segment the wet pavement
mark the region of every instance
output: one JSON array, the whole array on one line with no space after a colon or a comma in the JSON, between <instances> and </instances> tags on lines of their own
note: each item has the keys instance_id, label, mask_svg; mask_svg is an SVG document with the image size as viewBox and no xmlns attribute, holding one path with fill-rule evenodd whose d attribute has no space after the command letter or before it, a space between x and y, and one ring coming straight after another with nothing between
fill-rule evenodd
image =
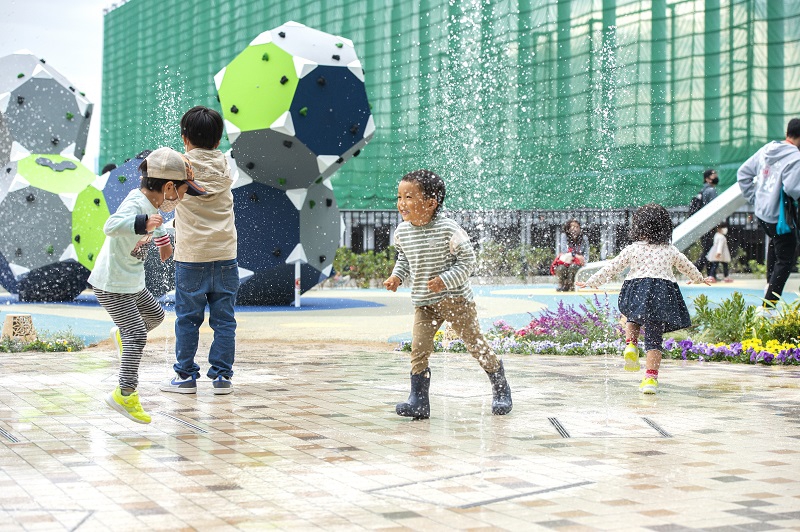
<instances>
[{"instance_id":1,"label":"wet pavement","mask_svg":"<svg viewBox=\"0 0 800 532\"><path fill-rule=\"evenodd\" d=\"M209 379L201 379L196 396L158 392L158 382L169 375L172 355L168 323L149 342L141 368L141 402L154 418L150 425L136 425L106 407L102 397L116 385L117 356L108 340L81 352L0 354L6 380L0 392L0 530L198 529L447 530L482 529L533 530L800 530L800 368L664 361L658 395L644 397L637 389L642 373L624 373L621 357L505 356L505 367L514 396L514 410L507 417L492 416L489 380L469 355L437 354L432 357L431 420L413 421L395 416L394 404L408 396L408 354L393 351L385 339L410 329L411 309L406 295L387 294L378 306L241 313L234 394L214 397ZM524 313L536 301L526 293L519 297L479 296L479 311L485 319ZM65 305L46 307L56 315L104 321L100 309ZM328 290L314 296L343 298L346 291ZM207 352L210 335L204 331L200 352ZM366 292L355 298L378 301Z\"/></svg>"}]
</instances>

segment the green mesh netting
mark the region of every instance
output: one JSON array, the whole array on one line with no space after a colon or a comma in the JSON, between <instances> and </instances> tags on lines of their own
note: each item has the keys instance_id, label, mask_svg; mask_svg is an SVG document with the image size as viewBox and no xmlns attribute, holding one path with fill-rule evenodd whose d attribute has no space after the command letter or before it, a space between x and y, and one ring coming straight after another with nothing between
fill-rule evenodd
<instances>
[{"instance_id":1,"label":"green mesh netting","mask_svg":"<svg viewBox=\"0 0 800 532\"><path fill-rule=\"evenodd\" d=\"M452 209L556 209L581 207L616 208L656 201L668 206L686 204L702 183L702 169L715 166L720 172L722 189L734 182L736 167L766 141L782 137L789 117L800 115L800 2L792 0L520 0L516 1L450 0L288 0L265 3L254 0L132 0L106 14L102 106L101 163L120 162L146 148L166 145L181 148L177 123L185 110L198 103L219 109L213 77L258 34L290 20L352 39L366 71L366 82L378 131L360 157L349 161L332 179L342 209L385 209L394 207L397 181L407 171L424 166L441 173L448 185L448 206Z\"/></svg>"}]
</instances>

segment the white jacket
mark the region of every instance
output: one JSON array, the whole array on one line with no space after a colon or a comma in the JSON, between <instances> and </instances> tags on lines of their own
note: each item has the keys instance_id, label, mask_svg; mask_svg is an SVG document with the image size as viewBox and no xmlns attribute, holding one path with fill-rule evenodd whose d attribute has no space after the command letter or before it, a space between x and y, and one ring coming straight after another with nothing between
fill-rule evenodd
<instances>
[{"instance_id":1,"label":"white jacket","mask_svg":"<svg viewBox=\"0 0 800 532\"><path fill-rule=\"evenodd\" d=\"M731 262L731 257L726 236L718 232L716 232L713 239L713 244L706 257L709 262L722 262L727 263ZM719 253L721 254L720 258L715 257Z\"/></svg>"}]
</instances>

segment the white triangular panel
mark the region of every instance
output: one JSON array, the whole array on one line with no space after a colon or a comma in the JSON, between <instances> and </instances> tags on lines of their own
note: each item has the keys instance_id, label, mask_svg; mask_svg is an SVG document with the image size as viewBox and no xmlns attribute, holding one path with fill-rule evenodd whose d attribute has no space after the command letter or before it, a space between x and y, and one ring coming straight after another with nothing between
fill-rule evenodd
<instances>
[{"instance_id":1,"label":"white triangular panel","mask_svg":"<svg viewBox=\"0 0 800 532\"><path fill-rule=\"evenodd\" d=\"M302 209L305 199L307 195L307 189L291 189L286 191L286 194L290 200L298 211Z\"/></svg>"},{"instance_id":2,"label":"white triangular panel","mask_svg":"<svg viewBox=\"0 0 800 532\"><path fill-rule=\"evenodd\" d=\"M26 49L20 49L16 51L11 55L34 55L30 50Z\"/></svg>"},{"instance_id":3,"label":"white triangular panel","mask_svg":"<svg viewBox=\"0 0 800 532\"><path fill-rule=\"evenodd\" d=\"M16 162L27 157L32 154L21 145L17 142L15 140L12 144L11 150L9 158L11 162Z\"/></svg>"},{"instance_id":4,"label":"white triangular panel","mask_svg":"<svg viewBox=\"0 0 800 532\"><path fill-rule=\"evenodd\" d=\"M224 120L225 126L226 131L228 139L231 144L235 142L238 137L241 133L241 130L231 122L227 120Z\"/></svg>"},{"instance_id":5,"label":"white triangular panel","mask_svg":"<svg viewBox=\"0 0 800 532\"><path fill-rule=\"evenodd\" d=\"M252 177L244 171L238 168L237 173L237 179L233 184L231 188L233 189L248 185L252 183L253 181Z\"/></svg>"},{"instance_id":6,"label":"white triangular panel","mask_svg":"<svg viewBox=\"0 0 800 532\"><path fill-rule=\"evenodd\" d=\"M265 31L252 40L250 43L251 46L272 43L272 38L270 31Z\"/></svg>"},{"instance_id":7,"label":"white triangular panel","mask_svg":"<svg viewBox=\"0 0 800 532\"><path fill-rule=\"evenodd\" d=\"M216 88L219 91L223 79L226 71L226 68L228 67L224 67L214 76L214 80Z\"/></svg>"},{"instance_id":8,"label":"white triangular panel","mask_svg":"<svg viewBox=\"0 0 800 532\"><path fill-rule=\"evenodd\" d=\"M78 257L73 244L70 244L64 251L60 256L59 261L72 260L78 261Z\"/></svg>"},{"instance_id":9,"label":"white triangular panel","mask_svg":"<svg viewBox=\"0 0 800 532\"><path fill-rule=\"evenodd\" d=\"M293 250L285 262L288 264L301 263L307 263L308 261L302 244L298 243Z\"/></svg>"},{"instance_id":10,"label":"white triangular panel","mask_svg":"<svg viewBox=\"0 0 800 532\"><path fill-rule=\"evenodd\" d=\"M277 132L285 134L289 136L295 136L295 130L290 112L286 111L277 119L270 125L270 129L271 129Z\"/></svg>"},{"instance_id":11,"label":"white triangular panel","mask_svg":"<svg viewBox=\"0 0 800 532\"><path fill-rule=\"evenodd\" d=\"M317 63L304 58L298 56L294 56L293 59L295 69L297 76L301 79L307 75L315 69L318 65Z\"/></svg>"},{"instance_id":12,"label":"white triangular panel","mask_svg":"<svg viewBox=\"0 0 800 532\"><path fill-rule=\"evenodd\" d=\"M12 192L23 189L31 185L24 177L17 173L9 187L8 192Z\"/></svg>"},{"instance_id":13,"label":"white triangular panel","mask_svg":"<svg viewBox=\"0 0 800 532\"><path fill-rule=\"evenodd\" d=\"M333 190L333 188L332 183L330 178L326 178L322 183L323 185L331 190Z\"/></svg>"},{"instance_id":14,"label":"white triangular panel","mask_svg":"<svg viewBox=\"0 0 800 532\"><path fill-rule=\"evenodd\" d=\"M307 27L303 24L295 21L288 21L282 26L293 27Z\"/></svg>"},{"instance_id":15,"label":"white triangular panel","mask_svg":"<svg viewBox=\"0 0 800 532\"><path fill-rule=\"evenodd\" d=\"M1 94L0 95L0 112L5 113L7 109L10 97L10 92L6 92Z\"/></svg>"},{"instance_id":16,"label":"white triangular panel","mask_svg":"<svg viewBox=\"0 0 800 532\"><path fill-rule=\"evenodd\" d=\"M318 155L317 160L318 166L320 173L324 173L327 169L338 161L340 157L336 155Z\"/></svg>"},{"instance_id":17,"label":"white triangular panel","mask_svg":"<svg viewBox=\"0 0 800 532\"><path fill-rule=\"evenodd\" d=\"M61 156L67 158L77 161L80 161L75 155L76 143L71 143L63 150L60 153Z\"/></svg>"},{"instance_id":18,"label":"white triangular panel","mask_svg":"<svg viewBox=\"0 0 800 532\"><path fill-rule=\"evenodd\" d=\"M333 267L333 264L330 264L330 265L326 267L322 270L322 274L327 277L330 277Z\"/></svg>"},{"instance_id":19,"label":"white triangular panel","mask_svg":"<svg viewBox=\"0 0 800 532\"><path fill-rule=\"evenodd\" d=\"M372 115L370 116L364 130L364 138L368 140L374 135L375 129L375 124L374 119Z\"/></svg>"},{"instance_id":20,"label":"white triangular panel","mask_svg":"<svg viewBox=\"0 0 800 532\"><path fill-rule=\"evenodd\" d=\"M353 41L347 38L339 36L336 37L351 48L355 48L354 47Z\"/></svg>"},{"instance_id":21,"label":"white triangular panel","mask_svg":"<svg viewBox=\"0 0 800 532\"><path fill-rule=\"evenodd\" d=\"M88 99L78 96L80 97L76 98L79 109L81 116L85 116L91 102L88 101Z\"/></svg>"},{"instance_id":22,"label":"white triangular panel","mask_svg":"<svg viewBox=\"0 0 800 532\"><path fill-rule=\"evenodd\" d=\"M110 172L105 172L104 174L97 176L91 185L95 188L101 191L104 190L110 176Z\"/></svg>"},{"instance_id":23,"label":"white triangular panel","mask_svg":"<svg viewBox=\"0 0 800 532\"><path fill-rule=\"evenodd\" d=\"M37 64L32 73L30 77L41 79L52 79L53 77L51 73L40 64Z\"/></svg>"},{"instance_id":24,"label":"white triangular panel","mask_svg":"<svg viewBox=\"0 0 800 532\"><path fill-rule=\"evenodd\" d=\"M58 196L67 208L69 212L72 212L76 203L78 194L76 193L62 193Z\"/></svg>"},{"instance_id":25,"label":"white triangular panel","mask_svg":"<svg viewBox=\"0 0 800 532\"><path fill-rule=\"evenodd\" d=\"M17 280L22 276L28 273L30 269L24 267L13 263L8 264L10 270Z\"/></svg>"},{"instance_id":26,"label":"white triangular panel","mask_svg":"<svg viewBox=\"0 0 800 532\"><path fill-rule=\"evenodd\" d=\"M243 268L239 267L238 270L239 277L240 283L242 283L250 279L254 274L254 272L250 270Z\"/></svg>"},{"instance_id":27,"label":"white triangular panel","mask_svg":"<svg viewBox=\"0 0 800 532\"><path fill-rule=\"evenodd\" d=\"M355 60L350 63L347 66L360 81L364 82L364 77L363 68L359 60Z\"/></svg>"}]
</instances>

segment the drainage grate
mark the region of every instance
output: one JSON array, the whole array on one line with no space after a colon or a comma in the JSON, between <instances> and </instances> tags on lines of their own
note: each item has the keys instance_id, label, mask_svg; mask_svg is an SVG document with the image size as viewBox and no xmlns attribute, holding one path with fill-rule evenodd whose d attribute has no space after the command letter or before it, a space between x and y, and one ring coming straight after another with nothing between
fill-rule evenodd
<instances>
[{"instance_id":1,"label":"drainage grate","mask_svg":"<svg viewBox=\"0 0 800 532\"><path fill-rule=\"evenodd\" d=\"M202 428L198 426L176 417L164 412L156 412L159 414L169 418L176 422L186 426L198 432L207 434L208 432Z\"/></svg>"},{"instance_id":2,"label":"drainage grate","mask_svg":"<svg viewBox=\"0 0 800 532\"><path fill-rule=\"evenodd\" d=\"M558 491L593 484L595 483L591 481L583 481L581 482L548 488L502 497L465 504L457 507L461 509L467 509L502 502L532 495L536 495Z\"/></svg>"},{"instance_id":3,"label":"drainage grate","mask_svg":"<svg viewBox=\"0 0 800 532\"><path fill-rule=\"evenodd\" d=\"M553 417L548 418L549 421L559 433L563 438L570 438L570 434L559 421L556 417Z\"/></svg>"},{"instance_id":4,"label":"drainage grate","mask_svg":"<svg viewBox=\"0 0 800 532\"><path fill-rule=\"evenodd\" d=\"M0 429L0 436L1 436L8 440L12 443L19 443L20 441L10 433L5 430L1 428Z\"/></svg>"},{"instance_id":5,"label":"drainage grate","mask_svg":"<svg viewBox=\"0 0 800 532\"><path fill-rule=\"evenodd\" d=\"M643 420L655 430L663 437L667 438L671 438L673 436L658 425L658 424L646 417L642 417Z\"/></svg>"}]
</instances>

